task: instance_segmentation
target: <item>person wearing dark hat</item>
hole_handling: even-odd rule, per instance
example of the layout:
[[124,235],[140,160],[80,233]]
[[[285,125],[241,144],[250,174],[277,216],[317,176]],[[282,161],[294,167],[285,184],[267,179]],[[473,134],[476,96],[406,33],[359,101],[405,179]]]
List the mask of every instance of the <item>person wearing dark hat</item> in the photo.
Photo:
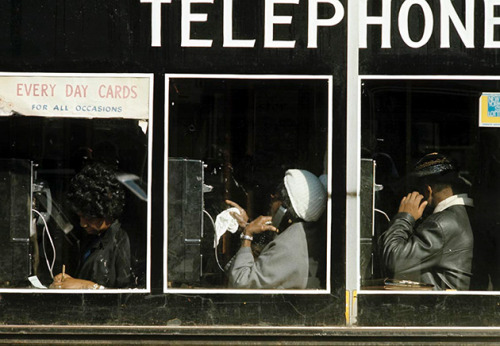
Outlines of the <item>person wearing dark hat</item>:
[[[417,162],[413,174],[422,190],[421,192],[414,191],[402,198],[398,212],[392,221],[388,229],[380,236],[379,241],[382,251],[382,258],[385,269],[396,278],[416,281],[434,285],[434,290],[468,290],[470,286],[473,251],[473,236],[469,214],[473,205],[472,199],[468,197],[467,193],[462,193],[463,183],[454,164],[446,157],[437,153],[430,153]],[[417,228],[415,224],[422,216],[426,207],[432,208],[432,214],[424,219]]]
[[[248,224],[248,215],[239,205],[231,201],[225,201],[239,210],[239,214],[232,214],[243,229],[241,236],[242,241],[240,249],[229,263],[228,275],[230,287],[237,288],[278,289],[303,289],[307,287],[309,272],[308,248],[305,231],[306,223],[317,221],[322,215],[326,208],[326,190],[318,177],[306,170],[291,169],[286,172],[283,181],[272,196],[271,207],[271,216],[260,216]],[[251,250],[252,236],[266,231],[277,232],[277,236],[263,248],[258,257],[254,258]]]

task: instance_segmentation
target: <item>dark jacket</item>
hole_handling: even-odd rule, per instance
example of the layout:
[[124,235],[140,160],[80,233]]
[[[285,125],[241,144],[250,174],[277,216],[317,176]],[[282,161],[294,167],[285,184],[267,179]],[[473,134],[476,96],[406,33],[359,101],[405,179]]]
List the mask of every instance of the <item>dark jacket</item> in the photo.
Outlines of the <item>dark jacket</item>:
[[90,236],[86,238],[82,244],[82,257],[77,277],[95,282],[108,288],[121,288],[129,286],[131,281],[130,245],[128,235],[121,227],[119,222],[115,221],[104,233],[98,236]]
[[383,262],[387,270],[393,274],[394,278],[412,280],[435,285],[435,289],[447,289],[468,290],[470,286],[472,257],[473,253],[473,235],[466,207],[462,205],[454,205],[442,211],[429,216],[415,229],[415,219],[408,213],[398,213],[392,221],[388,230],[382,234],[379,240],[382,251]]

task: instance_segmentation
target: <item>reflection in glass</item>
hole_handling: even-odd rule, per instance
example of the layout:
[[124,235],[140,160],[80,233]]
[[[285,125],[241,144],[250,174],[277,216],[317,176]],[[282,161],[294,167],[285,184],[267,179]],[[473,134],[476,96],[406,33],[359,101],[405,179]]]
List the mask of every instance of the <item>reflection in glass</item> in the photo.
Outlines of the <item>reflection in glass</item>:
[[[47,287],[52,283],[53,277],[62,272],[68,277],[78,278],[84,259],[82,252],[86,234],[79,216],[73,208],[68,193],[71,179],[85,166],[94,162],[100,162],[113,168],[117,173],[134,175],[136,184],[143,187],[147,184],[148,141],[137,120],[119,119],[82,119],[54,117],[9,116],[0,118],[0,174],[3,178],[0,185],[3,192],[1,237],[4,248],[0,256],[1,261],[0,284],[2,288],[32,288],[34,283]],[[125,282],[102,282],[98,278],[92,281],[107,288],[145,288],[146,275],[147,203],[118,181],[114,172],[111,180],[121,186],[123,199],[123,212],[119,219],[121,226],[130,242],[129,260],[125,269],[131,275]],[[28,277],[35,277],[39,280],[30,282]],[[108,266],[114,265],[115,261],[109,261]]]
[[[484,91],[498,91],[498,82],[491,80],[368,80],[363,80],[362,101],[362,171],[361,205],[362,217],[361,258],[362,288],[369,289],[500,290],[499,282],[498,233],[495,228],[500,216],[492,206],[498,203],[498,172],[495,168],[498,131],[498,125],[493,121],[489,127],[481,127],[479,113],[480,98]],[[440,190],[428,180],[426,185],[416,185],[423,177],[420,173],[418,160],[431,153],[438,153],[447,159],[456,170],[436,169],[433,173],[443,179],[451,174],[456,175],[455,179],[448,179],[446,185],[453,191],[455,202],[448,200],[444,209],[429,197],[436,197],[425,187],[434,186],[434,190]],[[389,232],[400,219],[413,213],[396,214],[402,209],[402,198],[415,190],[428,204],[420,218],[408,217],[407,223],[411,231],[400,237],[400,244],[393,257],[389,256]],[[444,215],[461,208],[468,212],[452,218],[457,225],[457,232],[450,232],[439,223],[444,221]],[[429,220],[433,220],[436,229],[432,234],[424,232],[424,228],[429,229]],[[440,165],[437,159],[427,164],[426,169]],[[426,255],[418,251],[421,245],[431,252]],[[462,201],[457,205],[456,196]],[[433,262],[431,266],[424,265]]]
[[[263,285],[237,285],[227,272],[233,263],[232,260],[246,241],[249,262],[258,261],[259,255],[272,245],[276,235],[271,226],[271,195],[275,194],[278,186],[283,183],[286,171],[290,169],[308,170],[316,179],[327,172],[328,160],[328,83],[326,79],[304,80],[201,78],[170,78],[167,90],[169,94],[168,125],[168,155],[167,288],[301,288],[322,289],[326,287],[327,228],[325,212],[307,224],[302,232],[306,266],[304,284],[284,287],[278,283]],[[259,232],[243,234],[246,223],[263,221]],[[232,215],[236,205],[249,217],[240,222]],[[242,234],[251,237],[252,241],[241,239]],[[284,237],[288,230],[276,238]],[[321,184],[324,194],[327,189]]]

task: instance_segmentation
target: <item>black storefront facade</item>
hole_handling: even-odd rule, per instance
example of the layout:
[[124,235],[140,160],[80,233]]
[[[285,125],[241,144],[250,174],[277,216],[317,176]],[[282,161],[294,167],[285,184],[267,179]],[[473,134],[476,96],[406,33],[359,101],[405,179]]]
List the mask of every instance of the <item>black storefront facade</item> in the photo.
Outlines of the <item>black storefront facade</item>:
[[[376,342],[429,341],[452,342],[498,342],[500,317],[497,212],[496,154],[499,132],[495,107],[500,91],[497,62],[500,45],[497,0],[371,0],[355,1],[326,0],[242,1],[216,0],[35,2],[22,0],[1,3],[0,104],[2,131],[0,169],[5,197],[3,243],[8,244],[1,259],[0,335],[6,340],[28,339],[39,342],[59,338],[69,342],[106,340],[120,342],[226,342],[273,341]],[[405,179],[422,154],[438,151],[451,157],[470,186],[478,221],[475,242],[483,256],[473,285],[466,291],[441,291],[399,286],[392,290],[382,283],[385,274],[379,259],[378,237],[386,229],[409,185]],[[230,289],[224,267],[239,248],[239,233],[216,234],[216,216],[225,210],[227,198],[241,204],[253,218],[266,213],[270,191],[288,168],[306,169],[324,178],[328,206],[309,244],[310,283],[305,289]],[[63,268],[71,276],[75,267],[75,248],[80,242],[78,219],[69,208],[64,194],[71,178],[87,161],[99,159],[117,164],[126,193],[126,209],[120,220],[130,239],[132,283],[126,287],[97,290],[60,290],[50,286],[52,279]],[[254,245],[263,247],[268,240],[264,235]],[[41,287],[26,278],[38,277]]]

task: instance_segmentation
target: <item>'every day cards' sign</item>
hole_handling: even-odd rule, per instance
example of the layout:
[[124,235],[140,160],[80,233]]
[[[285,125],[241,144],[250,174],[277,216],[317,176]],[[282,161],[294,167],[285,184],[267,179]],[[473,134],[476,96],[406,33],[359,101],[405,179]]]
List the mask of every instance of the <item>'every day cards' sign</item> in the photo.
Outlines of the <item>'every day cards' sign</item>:
[[146,75],[111,75],[105,74],[99,75],[91,74],[79,75],[57,74],[0,74],[0,115],[15,115],[38,116],[100,118],[111,118],[148,119],[150,108],[150,98],[152,90],[152,76]]

